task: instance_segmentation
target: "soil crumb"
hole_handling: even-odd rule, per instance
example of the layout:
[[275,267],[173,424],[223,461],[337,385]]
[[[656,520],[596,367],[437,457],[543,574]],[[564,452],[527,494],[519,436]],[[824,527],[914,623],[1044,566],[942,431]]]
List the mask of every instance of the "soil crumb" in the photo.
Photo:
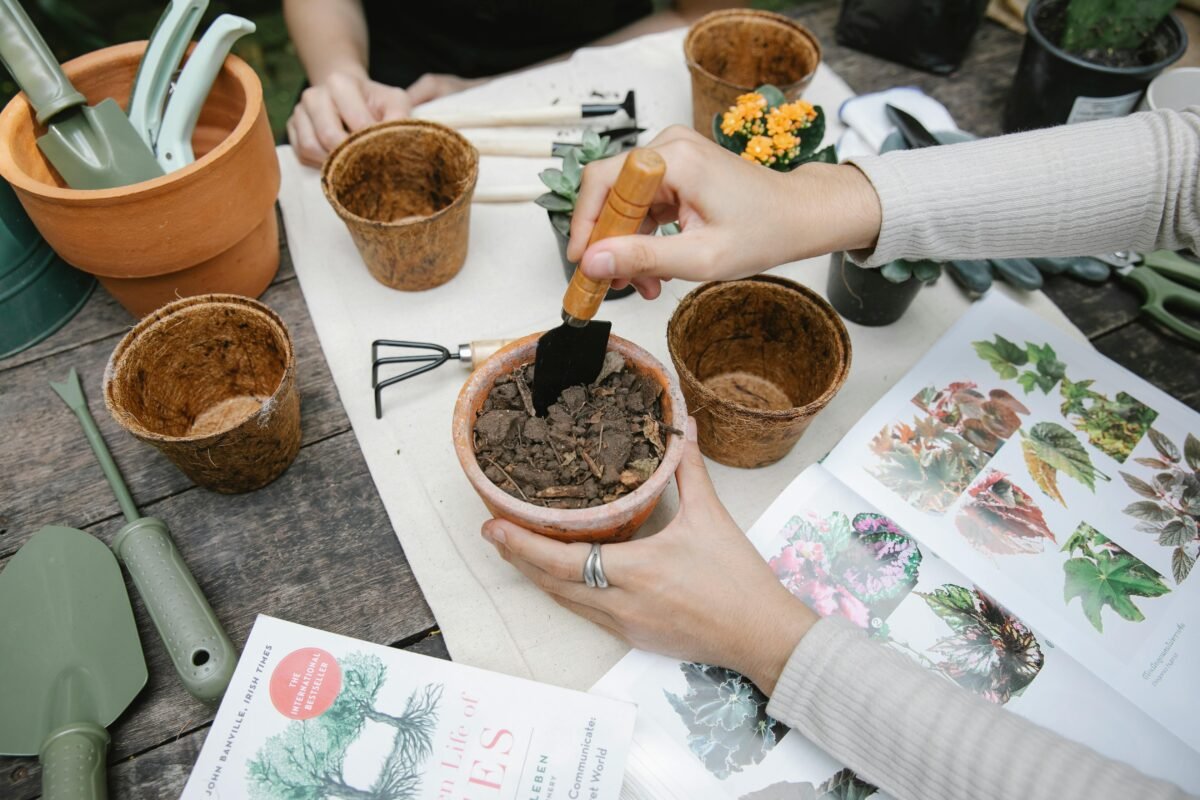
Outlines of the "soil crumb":
[[641,486],[660,465],[668,436],[683,434],[664,423],[661,402],[662,387],[655,381],[628,368],[620,354],[610,350],[598,380],[590,386],[568,387],[548,410],[546,418],[536,417],[532,402],[533,365],[526,365],[496,381],[475,422],[474,445],[479,465],[490,480],[510,495],[538,505],[557,508],[587,508],[611,502]]

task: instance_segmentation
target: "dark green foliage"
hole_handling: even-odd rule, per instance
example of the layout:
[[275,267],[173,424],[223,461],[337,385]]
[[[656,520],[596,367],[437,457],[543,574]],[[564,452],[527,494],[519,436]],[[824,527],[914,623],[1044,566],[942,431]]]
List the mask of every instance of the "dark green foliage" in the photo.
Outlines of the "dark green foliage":
[[1064,376],[1059,389],[1063,398],[1061,409],[1064,416],[1071,420],[1076,429],[1086,433],[1092,445],[1121,463],[1125,462],[1159,414],[1155,411],[1124,392],[1118,392],[1114,400],[1110,400],[1107,396],[1091,390],[1092,380],[1073,382]]
[[1102,609],[1107,606],[1128,621],[1142,621],[1145,615],[1133,602],[1133,597],[1158,597],[1170,592],[1161,575],[1086,523],[1081,523],[1061,550],[1074,556],[1063,565],[1065,575],[1064,600],[1069,604],[1073,598],[1079,597],[1084,615],[1097,631],[1103,632]]
[[[1027,394],[1038,387],[1044,394],[1048,394],[1065,376],[1065,364],[1057,358],[1055,351],[1047,344],[1040,346],[1027,342],[1024,349],[996,334],[993,342],[979,341],[971,343],[977,354],[990,364],[999,377],[1006,380],[1017,379]],[[1031,368],[1022,372],[1017,369],[1027,365]]]
[[1066,25],[1061,43],[1063,49],[1076,53],[1097,50],[1103,51],[1134,50],[1141,46],[1176,5],[1176,0],[1070,0],[1066,13]]
[[[789,172],[804,163],[815,162],[837,164],[836,149],[833,145],[817,150],[824,137],[825,121],[823,109],[819,106],[813,106],[817,116],[808,127],[799,132],[801,144],[798,155],[785,164],[781,163],[769,164],[770,168],[778,171]],[[721,129],[722,113],[716,113],[712,125],[713,140],[729,151],[739,155],[745,150],[749,138],[743,134],[728,135]],[[767,83],[753,90],[767,100],[767,111],[788,102],[783,92],[776,87]]]

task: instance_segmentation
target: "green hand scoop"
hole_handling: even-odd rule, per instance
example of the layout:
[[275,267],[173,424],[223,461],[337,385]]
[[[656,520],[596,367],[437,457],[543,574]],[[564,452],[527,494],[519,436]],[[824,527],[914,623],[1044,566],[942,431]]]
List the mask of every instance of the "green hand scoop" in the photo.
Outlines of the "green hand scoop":
[[236,651],[176,547],[164,522],[154,517],[141,517],[113,459],[88,408],[77,373],[73,368],[65,380],[51,385],[76,415],[127,520],[113,541],[113,550],[127,569],[187,691],[195,698],[207,704],[219,702],[233,674],[237,659]]
[[125,709],[147,682],[147,670],[128,596],[116,559],[104,544],[84,531],[49,525],[32,536],[0,573],[0,720],[0,755],[38,755],[42,766],[42,789],[45,800],[102,800],[107,796],[106,775],[107,728]]

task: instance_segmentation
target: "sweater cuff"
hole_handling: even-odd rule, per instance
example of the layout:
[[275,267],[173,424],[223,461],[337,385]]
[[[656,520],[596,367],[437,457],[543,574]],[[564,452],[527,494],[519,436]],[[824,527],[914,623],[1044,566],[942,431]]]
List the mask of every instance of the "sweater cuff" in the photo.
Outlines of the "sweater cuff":
[[918,225],[917,204],[901,202],[907,190],[906,183],[892,161],[878,156],[859,156],[848,159],[846,163],[853,164],[867,177],[877,194],[882,212],[880,233],[873,250],[848,251],[848,256],[862,267],[880,267],[901,257],[901,253],[907,249],[908,233]]
[[848,644],[863,637],[862,630],[841,616],[831,615],[818,620],[801,639],[792,653],[778,680],[767,708],[768,715],[793,726],[797,723],[791,719],[802,709],[811,708],[821,690],[828,691],[829,681],[822,676],[836,660],[840,651]]

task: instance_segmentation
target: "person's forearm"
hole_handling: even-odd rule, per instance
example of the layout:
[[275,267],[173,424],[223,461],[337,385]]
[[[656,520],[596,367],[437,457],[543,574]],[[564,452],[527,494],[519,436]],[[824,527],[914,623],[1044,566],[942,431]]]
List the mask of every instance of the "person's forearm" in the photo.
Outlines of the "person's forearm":
[[284,0],[283,6],[285,18],[290,35],[311,84],[320,86],[332,73],[341,72],[366,77],[368,70],[368,35],[365,15],[360,0]]
[[1165,111],[947,146],[852,159],[870,179],[882,204],[882,225],[875,251],[852,254],[869,265],[879,265],[898,258],[932,258],[936,259],[1089,255],[1125,249],[1195,248],[1200,240],[1200,191],[1196,185],[1200,162],[1200,113],[1195,109],[1182,113]]
[[826,617],[812,627],[800,641],[778,681],[767,709],[771,716],[787,724],[866,780],[901,800],[1127,800],[1174,800],[1188,796],[1175,786],[1145,776],[1125,764],[1113,761],[987,702],[878,643],[868,640],[862,631],[840,617]]

